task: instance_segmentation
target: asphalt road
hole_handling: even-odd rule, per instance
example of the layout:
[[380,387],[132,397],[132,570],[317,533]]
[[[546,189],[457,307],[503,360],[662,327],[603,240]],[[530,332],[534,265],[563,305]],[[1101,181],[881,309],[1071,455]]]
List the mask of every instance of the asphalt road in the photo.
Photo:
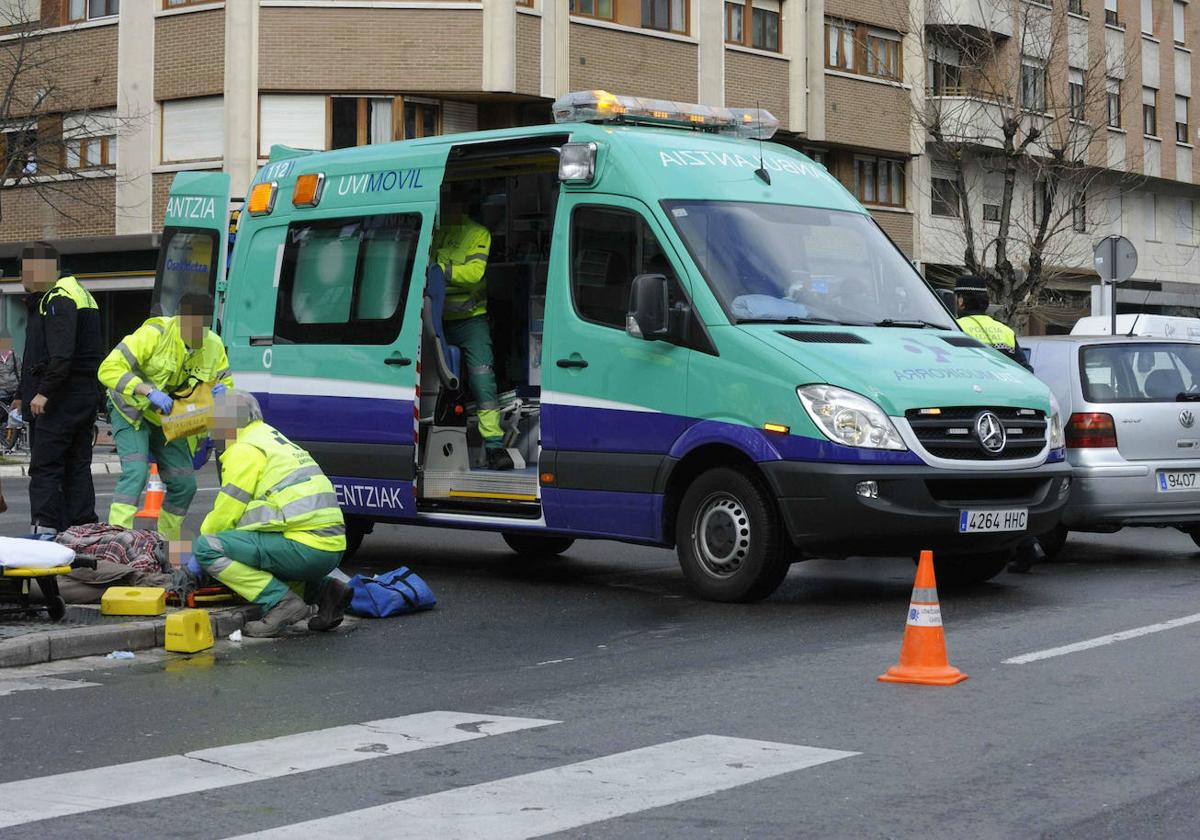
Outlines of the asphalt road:
[[[385,527],[369,538],[355,566],[373,572],[408,564],[426,578],[440,599],[436,611],[361,625],[351,633],[220,648],[214,657],[87,670],[0,695],[0,837],[230,837],[282,827],[281,836],[523,837],[558,830],[554,836],[622,838],[837,837],[1195,837],[1200,820],[1200,554],[1190,539],[1173,531],[1139,530],[1106,536],[1074,535],[1059,562],[942,597],[950,657],[971,679],[950,689],[886,685],[874,679],[897,659],[914,570],[910,560],[814,561],[795,567],[775,597],[757,605],[717,605],[691,598],[670,552],[600,542],[578,543],[560,560],[530,563],[513,559],[496,535]],[[1021,664],[1006,659],[1190,616],[1163,630]],[[22,482],[4,481],[11,512],[0,520],[6,534],[23,528]],[[432,710],[462,713],[431,734],[395,735]],[[116,765],[241,744],[252,746],[152,764]],[[24,808],[69,814],[37,822]],[[266,745],[259,741],[298,733],[315,733]],[[369,728],[332,728],[398,718]]]

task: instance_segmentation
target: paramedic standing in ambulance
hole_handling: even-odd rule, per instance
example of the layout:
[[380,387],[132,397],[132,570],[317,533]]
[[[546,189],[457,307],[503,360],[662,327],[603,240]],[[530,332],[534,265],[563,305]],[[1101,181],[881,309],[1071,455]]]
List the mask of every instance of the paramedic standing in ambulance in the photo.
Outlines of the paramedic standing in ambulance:
[[161,417],[170,414],[174,404],[170,393],[202,383],[217,383],[214,392],[234,386],[227,356],[220,338],[209,329],[214,305],[211,295],[192,292],[181,297],[178,317],[151,317],[133,333],[125,337],[100,365],[99,380],[108,390],[111,424],[122,471],[115,488],[108,523],[131,529],[139,500],[149,474],[149,459],[152,455],[167,490],[158,522],[158,530],[166,539],[179,540],[184,517],[197,488],[193,466],[193,455],[186,438],[167,442],[161,427]]
[[20,386],[21,399],[13,403],[14,410],[22,411],[31,424],[30,499],[33,533],[53,534],[70,526],[97,522],[94,487],[91,473],[92,438],[99,397],[94,377],[103,355],[100,315],[95,299],[73,276],[59,277],[58,252],[48,243],[38,242],[25,247],[22,253],[21,280],[26,291],[29,310]]
[[432,248],[434,261],[442,268],[446,284],[443,326],[447,343],[461,347],[472,394],[476,402],[479,431],[484,443],[488,470],[512,470],[515,464],[503,445],[503,435],[499,422],[499,407],[489,324],[487,314],[486,270],[492,239],[487,229],[467,216],[461,198],[446,192],[442,200],[440,225],[434,232]]
[[[340,624],[353,595],[349,587],[328,575],[340,564],[346,545],[344,520],[334,487],[310,455],[262,420],[261,410],[251,393],[229,389],[215,398],[213,434],[228,445],[221,459],[223,484],[212,509],[201,525],[201,535],[193,543],[194,559],[184,563],[192,574],[203,571],[265,611],[262,619],[245,624],[246,636],[269,637],[279,635],[291,624],[307,619],[309,630],[327,631]],[[296,594],[303,583],[304,598]]]

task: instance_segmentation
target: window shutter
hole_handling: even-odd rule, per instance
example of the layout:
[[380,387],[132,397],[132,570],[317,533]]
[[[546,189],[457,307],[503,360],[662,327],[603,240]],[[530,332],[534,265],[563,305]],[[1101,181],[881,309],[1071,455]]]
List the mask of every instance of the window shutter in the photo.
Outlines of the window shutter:
[[216,96],[164,102],[162,106],[162,158],[164,163],[210,160],[220,160],[223,156],[224,126],[223,97]]
[[323,150],[326,146],[326,97],[322,95],[261,95],[260,100],[259,155],[266,158],[272,145],[280,144],[309,149]]

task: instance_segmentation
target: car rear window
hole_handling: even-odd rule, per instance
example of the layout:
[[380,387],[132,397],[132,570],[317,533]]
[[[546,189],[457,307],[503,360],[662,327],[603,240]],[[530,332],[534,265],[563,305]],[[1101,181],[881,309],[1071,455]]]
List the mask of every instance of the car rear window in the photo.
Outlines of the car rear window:
[[1084,397],[1089,402],[1097,403],[1120,402],[1175,402],[1183,396],[1195,394],[1200,399],[1200,344],[1174,343],[1122,343],[1090,346],[1081,350],[1081,375]]

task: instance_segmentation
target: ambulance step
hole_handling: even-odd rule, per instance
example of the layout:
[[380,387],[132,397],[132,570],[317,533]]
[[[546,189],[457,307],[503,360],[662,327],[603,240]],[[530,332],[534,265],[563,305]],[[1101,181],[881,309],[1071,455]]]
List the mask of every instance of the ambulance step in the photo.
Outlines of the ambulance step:
[[502,471],[475,470],[468,473],[448,471],[426,471],[423,476],[423,497],[427,499],[439,498],[463,500],[535,502],[538,498],[538,476],[536,468],[528,468],[524,470]]

